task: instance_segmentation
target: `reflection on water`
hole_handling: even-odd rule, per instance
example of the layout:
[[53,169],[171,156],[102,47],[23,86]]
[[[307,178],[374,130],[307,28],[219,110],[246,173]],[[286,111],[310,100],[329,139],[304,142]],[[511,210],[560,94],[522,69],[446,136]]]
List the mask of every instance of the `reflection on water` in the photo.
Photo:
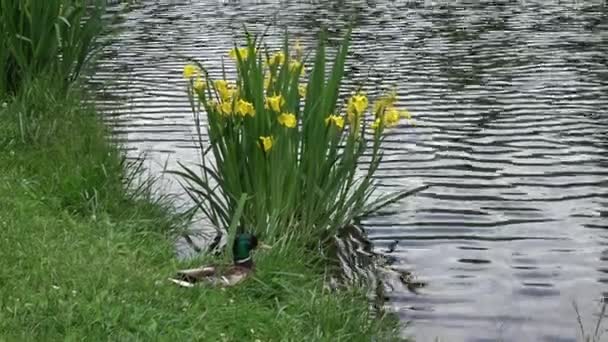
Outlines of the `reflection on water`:
[[363,222],[378,251],[391,250],[399,268],[417,275],[426,285],[415,292],[400,290],[391,293],[389,305],[405,320],[414,323],[404,332],[426,342],[438,337],[446,341],[575,341],[578,327],[571,301],[577,301],[585,321],[591,322],[599,302],[608,292],[608,59],[608,9],[598,1],[452,1],[430,6],[424,1],[326,1],[322,2],[150,1],[141,0],[114,24],[120,31],[105,50],[93,82],[106,85],[98,103],[133,157],[144,150],[159,167],[168,159],[169,167],[175,167],[177,161],[194,162],[198,159],[192,140],[193,129],[181,77],[182,56],[197,57],[218,76],[222,59],[245,22],[251,30],[262,31],[271,21],[279,24],[268,31],[268,45],[279,46],[284,24],[305,43],[311,44],[320,25],[327,25],[332,37],[338,37],[345,22],[352,17],[357,24],[350,63],[347,69],[347,84],[353,87],[363,81],[374,86],[366,91],[372,96],[396,86],[402,104],[415,114],[416,127],[401,125],[388,136],[386,163],[379,173],[379,183],[387,190],[413,180],[431,185],[428,189]]

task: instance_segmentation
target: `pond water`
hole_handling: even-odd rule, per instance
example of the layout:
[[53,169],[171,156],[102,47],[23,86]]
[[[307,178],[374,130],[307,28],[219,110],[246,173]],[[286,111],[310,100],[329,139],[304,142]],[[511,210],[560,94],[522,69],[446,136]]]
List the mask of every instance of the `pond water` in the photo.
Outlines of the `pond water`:
[[[242,37],[242,24],[259,33],[272,22],[267,39],[269,46],[279,46],[285,25],[305,44],[312,44],[319,27],[326,24],[333,38],[351,17],[357,24],[346,83],[349,88],[366,81],[370,97],[396,86],[402,105],[414,114],[415,127],[406,123],[392,130],[387,140],[386,163],[377,176],[382,188],[388,190],[416,181],[431,187],[362,222],[379,253],[389,249],[397,268],[412,272],[425,286],[414,291],[396,287],[388,304],[408,324],[403,334],[425,341],[537,341],[576,341],[579,328],[573,302],[577,303],[587,330],[592,330],[601,301],[608,296],[608,10],[604,1],[373,1],[139,1],[125,10],[114,6],[116,34],[104,50],[92,82],[101,84],[99,104],[132,158],[145,151],[152,172],[177,167],[176,162],[196,162],[198,158],[192,140],[194,131],[181,75],[184,57],[195,57],[218,75],[222,60],[236,38]],[[168,178],[166,191],[179,193],[179,188]]]

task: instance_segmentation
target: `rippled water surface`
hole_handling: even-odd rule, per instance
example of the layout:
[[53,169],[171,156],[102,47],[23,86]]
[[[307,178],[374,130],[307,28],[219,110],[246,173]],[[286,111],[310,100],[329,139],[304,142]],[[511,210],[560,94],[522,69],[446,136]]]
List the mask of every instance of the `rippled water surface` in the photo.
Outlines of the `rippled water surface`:
[[445,1],[433,5],[431,1],[176,1],[141,1],[126,11],[114,7],[118,19],[112,24],[118,31],[104,52],[92,82],[105,85],[98,102],[133,157],[144,151],[158,172],[165,163],[172,169],[177,161],[192,162],[198,159],[192,143],[193,128],[180,72],[185,56],[198,58],[218,76],[222,57],[240,35],[243,22],[253,30],[263,30],[271,21],[279,24],[269,30],[268,45],[279,45],[284,24],[306,44],[311,44],[319,27],[326,24],[334,37],[349,17],[357,22],[346,85],[366,82],[370,96],[395,85],[402,105],[415,114],[415,127],[404,124],[389,133],[385,166],[379,171],[379,183],[388,190],[412,181],[429,184],[429,188],[365,221],[363,225],[380,253],[398,241],[391,255],[396,258],[396,267],[411,272],[427,285],[413,292],[404,287],[391,292],[389,304],[405,322],[412,321],[403,334],[428,342],[438,337],[445,341],[575,341],[578,328],[572,302],[577,301],[585,323],[591,325],[600,302],[608,293],[608,9],[601,1]]

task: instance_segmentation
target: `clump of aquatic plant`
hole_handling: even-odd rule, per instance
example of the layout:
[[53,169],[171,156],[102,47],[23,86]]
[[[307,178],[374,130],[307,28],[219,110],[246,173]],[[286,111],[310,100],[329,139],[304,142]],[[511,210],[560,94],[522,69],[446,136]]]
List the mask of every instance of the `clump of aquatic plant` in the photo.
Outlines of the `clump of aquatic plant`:
[[95,1],[75,0],[0,0],[0,95],[8,92],[13,93],[17,91],[26,83],[42,74],[55,76],[62,88],[77,78],[90,55],[95,38],[101,30],[101,5],[92,5]]
[[[281,51],[268,51],[259,38],[248,35],[244,47],[236,46],[229,54],[236,64],[236,82],[226,79],[212,79],[202,64],[192,62],[184,67],[184,76],[188,81],[188,92],[198,131],[202,160],[199,170],[183,165],[179,173],[188,194],[218,229],[228,229],[239,207],[240,228],[245,226],[266,237],[294,236],[324,239],[334,235],[337,229],[382,203],[397,198],[400,193],[371,201],[375,189],[373,177],[382,159],[382,145],[387,128],[398,124],[401,118],[410,114],[395,107],[396,96],[394,92],[381,96],[372,107],[365,93],[355,88],[345,101],[339,97],[350,40],[350,31],[338,47],[332,63],[328,65],[324,37],[320,38],[314,58],[308,62],[298,42],[292,49],[287,36]],[[368,162],[367,171],[360,170],[358,166],[363,158]],[[208,142],[204,141],[201,125],[207,130]],[[244,195],[247,199],[244,206],[238,204]],[[374,120],[365,120],[366,115],[372,116]],[[201,119],[206,112],[206,120]]]

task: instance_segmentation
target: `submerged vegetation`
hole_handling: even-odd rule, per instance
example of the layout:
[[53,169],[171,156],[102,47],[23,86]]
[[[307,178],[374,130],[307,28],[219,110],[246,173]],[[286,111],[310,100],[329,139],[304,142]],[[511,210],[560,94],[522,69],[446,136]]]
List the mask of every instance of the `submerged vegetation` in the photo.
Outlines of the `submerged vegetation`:
[[[139,182],[144,176],[140,167],[127,161],[78,83],[78,76],[89,59],[102,13],[77,0],[0,0],[0,105],[0,258],[3,262],[0,271],[0,340],[76,340],[85,337],[95,340],[191,339],[215,341],[344,341],[397,340],[397,321],[371,311],[364,294],[356,289],[337,291],[326,288],[323,264],[313,257],[305,244],[275,242],[271,250],[258,252],[255,256],[257,267],[254,276],[241,286],[222,290],[204,287],[185,291],[166,280],[180,266],[197,265],[204,257],[186,262],[175,261],[171,233],[180,222],[167,201],[154,196],[150,182]],[[264,135],[255,132],[255,156],[272,156],[282,150],[289,138],[271,130]],[[258,100],[247,97],[230,102],[230,113],[238,106],[238,115],[262,119]],[[284,111],[281,97],[268,103],[281,109],[281,126],[295,130],[299,114]],[[202,84],[196,76],[190,86],[199,92],[222,84]],[[337,128],[344,126],[339,117],[327,121]],[[259,210],[275,211],[262,202]],[[222,219],[235,223],[235,218],[229,216]],[[227,214],[239,217],[238,213],[225,210]],[[295,218],[283,222],[296,224]]]

